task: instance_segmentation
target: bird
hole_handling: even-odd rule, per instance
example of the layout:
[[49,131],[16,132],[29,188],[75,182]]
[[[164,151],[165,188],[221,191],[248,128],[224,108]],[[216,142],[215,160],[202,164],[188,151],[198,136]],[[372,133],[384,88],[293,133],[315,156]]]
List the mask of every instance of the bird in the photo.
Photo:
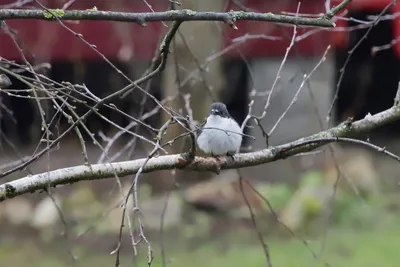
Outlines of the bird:
[[210,154],[217,159],[220,156],[229,156],[232,158],[238,151],[242,142],[242,131],[239,125],[230,115],[225,104],[220,102],[211,103],[210,111],[206,119],[200,128],[197,139],[197,143],[200,150],[207,154]]

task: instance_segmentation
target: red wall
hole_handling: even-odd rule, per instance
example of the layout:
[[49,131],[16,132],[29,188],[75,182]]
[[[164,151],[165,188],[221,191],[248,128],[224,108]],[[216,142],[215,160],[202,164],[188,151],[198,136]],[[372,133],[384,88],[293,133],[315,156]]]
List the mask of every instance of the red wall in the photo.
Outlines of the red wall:
[[[97,54],[80,40],[67,30],[63,28],[56,22],[28,20],[9,20],[7,24],[19,33],[21,45],[34,54],[38,59],[55,61],[60,60],[89,59],[94,60],[101,59]],[[98,50],[102,52],[106,57],[115,58],[122,45],[121,39],[116,33],[116,28],[127,27],[127,29],[120,29],[123,36],[132,41],[133,45],[131,49],[137,59],[150,59],[154,53],[159,37],[167,30],[160,22],[148,23],[148,27],[142,27],[138,25],[118,22],[82,21],[64,23],[74,31],[81,34],[90,43],[96,45]],[[238,21],[236,25],[239,30],[233,30],[227,25],[223,24],[224,48],[232,48],[232,39],[244,36],[245,34],[274,36],[283,38],[282,40],[274,41],[257,38],[235,45],[226,55],[231,56],[239,56],[239,51],[247,57],[282,56],[285,52],[293,31],[292,27],[263,22]],[[131,12],[149,12],[149,8],[144,1],[118,0],[78,0],[68,9],[87,9],[95,6],[100,10],[109,10]],[[328,44],[332,43],[333,38],[342,42],[346,40],[344,35],[334,35],[322,29],[305,39],[296,43],[296,48],[291,53],[299,52],[303,55],[320,55],[326,48]],[[262,1],[250,0],[241,0],[244,5],[259,12],[270,12],[278,14],[283,11],[295,12],[297,7],[297,1],[286,1],[266,0]],[[20,60],[19,52],[6,34],[0,33],[0,56],[10,59]],[[305,1],[301,3],[300,13],[307,13],[316,14],[324,12],[323,1]],[[148,0],[154,11],[165,11],[168,7],[168,1],[156,0]],[[51,8],[61,8],[64,0],[42,0],[42,3]],[[353,6],[375,2],[384,3],[392,0],[377,1],[364,0],[353,0]],[[315,31],[315,28],[298,28],[298,37],[309,31]],[[15,2],[15,0],[0,0],[0,6]],[[241,10],[238,6],[231,4],[225,10]],[[36,4],[30,7],[38,8]]]

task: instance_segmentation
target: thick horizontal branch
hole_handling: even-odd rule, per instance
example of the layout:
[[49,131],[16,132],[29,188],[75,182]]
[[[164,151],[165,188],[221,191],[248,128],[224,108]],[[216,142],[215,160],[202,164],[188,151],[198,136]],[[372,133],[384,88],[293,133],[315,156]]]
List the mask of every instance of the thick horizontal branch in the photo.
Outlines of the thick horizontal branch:
[[[387,110],[354,122],[345,122],[336,127],[330,129],[286,144],[261,150],[256,152],[237,154],[234,161],[229,158],[222,158],[218,168],[222,169],[228,169],[248,167],[259,165],[286,158],[290,156],[315,149],[330,142],[339,141],[331,137],[350,137],[362,133],[366,133],[383,125],[394,121],[400,119],[400,109],[397,105]],[[30,192],[60,185],[73,183],[85,180],[95,180],[113,177],[115,172],[119,177],[135,174],[142,167],[147,159],[139,159],[130,161],[102,164],[76,166],[25,177],[0,185],[0,201]],[[195,157],[194,160],[188,163],[183,155],[179,154],[168,155],[150,159],[143,169],[143,173],[153,172],[158,170],[179,169],[183,168],[194,171],[216,171],[218,167],[215,159],[210,157]],[[323,142],[319,141],[324,138],[332,138]],[[311,142],[315,139],[315,143]]]
[[319,18],[311,18],[282,15],[277,15],[270,13],[261,13],[237,11],[223,12],[198,12],[190,10],[174,10],[162,12],[133,13],[89,10],[48,10],[50,11],[40,10],[10,9],[2,9],[0,12],[0,20],[23,19],[35,19],[53,21],[55,20],[54,14],[61,20],[92,20],[111,21],[134,22],[144,26],[146,22],[173,21],[221,21],[232,25],[237,21],[243,20],[254,21],[264,21],[268,22],[292,24],[303,26],[330,27],[336,27],[333,22],[323,17]]

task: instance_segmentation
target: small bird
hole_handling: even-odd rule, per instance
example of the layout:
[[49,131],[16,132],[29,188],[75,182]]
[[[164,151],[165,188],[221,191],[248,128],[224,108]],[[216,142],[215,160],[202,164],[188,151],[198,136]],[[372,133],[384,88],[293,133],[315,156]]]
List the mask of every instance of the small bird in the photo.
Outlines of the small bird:
[[233,158],[233,155],[236,154],[240,147],[242,142],[242,130],[238,124],[230,115],[226,107],[226,105],[220,102],[214,102],[211,106],[209,115],[201,128],[197,138],[197,142],[199,149],[208,154],[210,154],[218,159],[218,156],[229,156]]

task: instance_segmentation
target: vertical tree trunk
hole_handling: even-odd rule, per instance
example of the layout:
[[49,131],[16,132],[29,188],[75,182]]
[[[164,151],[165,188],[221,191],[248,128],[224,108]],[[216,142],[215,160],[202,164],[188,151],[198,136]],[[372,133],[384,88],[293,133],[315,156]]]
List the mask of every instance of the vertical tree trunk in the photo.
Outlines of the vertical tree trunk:
[[[191,94],[190,105],[192,111],[194,120],[202,122],[207,115],[210,104],[214,101],[218,99],[220,89],[224,87],[225,82],[219,57],[211,61],[204,67],[204,71],[199,70],[199,66],[203,65],[209,57],[217,52],[221,49],[222,41],[222,31],[223,25],[219,22],[196,21],[194,22],[186,22],[182,24],[171,47],[172,52],[169,57],[166,67],[162,77],[162,96],[165,97],[181,94],[171,107],[176,111],[182,110],[184,115],[186,112],[182,95],[187,94]],[[225,0],[182,0],[180,8],[198,11],[220,11],[224,8]],[[170,187],[173,182],[173,178],[170,171],[159,172],[153,184],[153,193],[157,193]],[[168,150],[172,153],[178,153],[188,151],[190,142],[181,139],[173,144]],[[175,124],[169,128],[164,140],[169,140],[181,134],[184,130],[179,125]],[[202,178],[196,173],[188,173],[184,171],[179,171],[176,175],[177,180],[185,182],[190,174],[190,182]],[[169,119],[169,114],[163,113],[161,122],[163,123]],[[179,86],[190,74],[192,78],[182,86]],[[195,75],[191,74],[195,71]]]

